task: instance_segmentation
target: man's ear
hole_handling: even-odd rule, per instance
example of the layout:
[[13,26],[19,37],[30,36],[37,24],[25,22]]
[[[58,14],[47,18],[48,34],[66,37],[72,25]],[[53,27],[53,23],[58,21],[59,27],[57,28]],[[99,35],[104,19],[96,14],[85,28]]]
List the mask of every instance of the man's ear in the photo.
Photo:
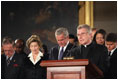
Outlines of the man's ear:
[[69,36],[66,37],[69,39]]
[[16,50],[16,47],[14,46],[13,45],[13,49]]
[[89,34],[92,39],[92,33],[89,33]]
[[115,42],[116,48],[117,46],[117,42]]

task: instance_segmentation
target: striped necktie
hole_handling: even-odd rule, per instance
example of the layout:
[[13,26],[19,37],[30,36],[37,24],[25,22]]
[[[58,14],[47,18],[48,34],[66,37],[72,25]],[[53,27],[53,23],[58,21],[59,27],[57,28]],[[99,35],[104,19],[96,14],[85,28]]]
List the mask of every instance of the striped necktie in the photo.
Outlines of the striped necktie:
[[10,56],[7,60],[7,67],[10,63]]

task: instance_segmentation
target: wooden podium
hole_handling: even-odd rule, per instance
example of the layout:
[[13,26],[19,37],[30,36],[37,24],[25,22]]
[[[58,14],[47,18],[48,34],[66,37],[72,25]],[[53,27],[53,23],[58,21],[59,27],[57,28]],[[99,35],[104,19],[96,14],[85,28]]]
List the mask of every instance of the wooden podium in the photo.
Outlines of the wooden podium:
[[93,64],[92,64],[87,60],[89,59],[77,59],[75,60],[52,60],[42,61],[41,64],[42,67],[47,67],[47,79],[96,79],[101,78],[103,77],[103,73],[102,72],[98,67]]

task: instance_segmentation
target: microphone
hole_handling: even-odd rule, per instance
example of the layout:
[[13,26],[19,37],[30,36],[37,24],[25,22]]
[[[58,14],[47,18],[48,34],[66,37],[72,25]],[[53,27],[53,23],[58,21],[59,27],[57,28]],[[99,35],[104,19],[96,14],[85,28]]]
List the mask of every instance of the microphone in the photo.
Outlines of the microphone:
[[72,57],[70,52],[74,47],[75,49],[75,45],[73,45],[70,50],[67,50],[67,52],[66,57],[62,58],[65,60],[71,60],[75,58],[73,57]]

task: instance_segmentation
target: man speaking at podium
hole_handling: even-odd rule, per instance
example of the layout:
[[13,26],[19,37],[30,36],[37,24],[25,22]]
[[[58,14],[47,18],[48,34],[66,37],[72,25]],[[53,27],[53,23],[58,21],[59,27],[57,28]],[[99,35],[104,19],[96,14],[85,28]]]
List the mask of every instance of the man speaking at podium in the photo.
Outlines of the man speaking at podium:
[[77,34],[78,40],[80,44],[81,45],[76,48],[70,51],[71,56],[73,56],[75,60],[76,59],[87,59],[94,64],[104,72],[102,73],[106,72],[108,64],[106,63],[108,63],[107,54],[107,48],[104,46],[96,44],[92,42],[92,35],[90,26],[89,26],[85,24],[81,25],[80,24],[77,28]]

